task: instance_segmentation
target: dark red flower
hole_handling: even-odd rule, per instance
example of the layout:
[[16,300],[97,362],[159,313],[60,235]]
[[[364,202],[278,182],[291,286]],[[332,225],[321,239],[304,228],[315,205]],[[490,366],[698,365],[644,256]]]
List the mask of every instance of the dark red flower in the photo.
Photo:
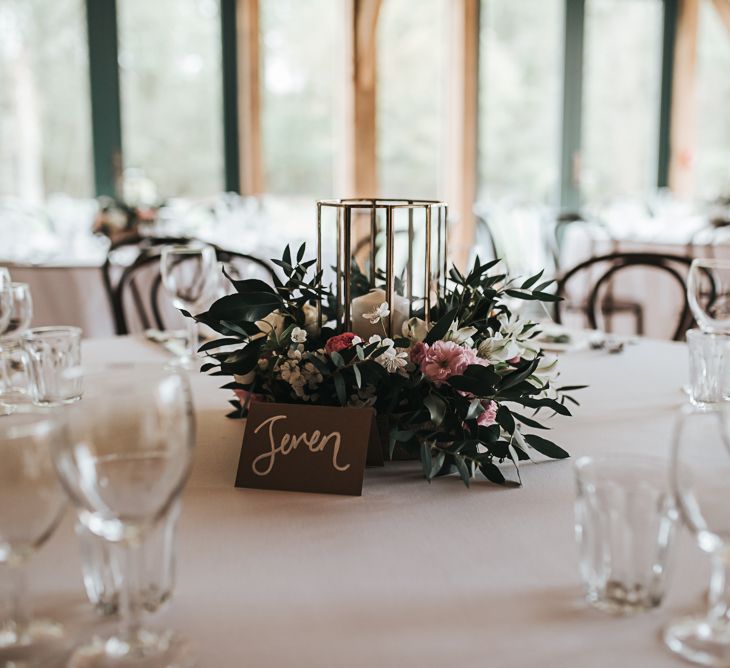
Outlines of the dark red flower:
[[327,353],[338,352],[353,347],[353,341],[357,336],[351,332],[346,332],[329,338],[325,344],[325,349]]

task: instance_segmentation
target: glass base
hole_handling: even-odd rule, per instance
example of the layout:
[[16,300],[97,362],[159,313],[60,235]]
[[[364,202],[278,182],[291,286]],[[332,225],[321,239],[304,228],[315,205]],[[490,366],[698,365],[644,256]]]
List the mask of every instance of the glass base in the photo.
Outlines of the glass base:
[[26,626],[19,628],[13,624],[5,626],[0,626],[0,649],[3,650],[15,648],[25,648],[54,642],[64,638],[64,631],[61,625],[53,621],[40,619],[34,619]]
[[156,632],[144,630],[140,632],[132,643],[119,637],[95,638],[87,644],[81,646],[76,649],[69,660],[66,668],[195,668],[197,662],[190,643],[182,636],[171,631]]
[[695,617],[687,617],[674,622],[666,628],[663,635],[665,644],[674,652],[690,662],[707,666],[730,668],[730,626],[723,624],[713,624],[705,618]]
[[0,392],[0,406],[7,407],[13,407],[17,405],[29,405],[33,403],[28,393],[18,389],[7,391]]
[[589,604],[603,612],[619,616],[627,616],[644,612],[651,610],[660,605],[662,599],[653,592],[639,585],[628,587],[618,582],[608,582],[602,590],[587,590],[586,595],[586,600]]

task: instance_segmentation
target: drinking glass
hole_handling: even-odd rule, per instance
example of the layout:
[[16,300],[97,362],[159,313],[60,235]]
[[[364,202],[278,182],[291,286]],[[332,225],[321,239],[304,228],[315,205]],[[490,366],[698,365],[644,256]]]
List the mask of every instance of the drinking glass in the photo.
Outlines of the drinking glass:
[[[192,313],[207,296],[216,281],[216,252],[212,246],[196,242],[191,244],[166,246],[162,249],[160,267],[164,288],[176,308]],[[188,328],[188,348],[186,357],[179,360],[183,366],[192,367],[197,354],[198,343],[197,324],[194,319],[188,317],[186,320]]]
[[120,627],[111,637],[95,639],[75,650],[68,668],[115,666],[186,666],[193,660],[185,639],[170,631],[154,631],[143,625],[144,587],[141,562],[145,540],[176,503],[190,471],[194,441],[194,425],[190,389],[187,379],[181,372],[156,366],[128,365],[84,376],[84,395],[80,402],[67,408],[68,437],[55,451],[55,463],[61,479],[76,506],[78,519],[87,530],[107,542],[120,568],[119,599]]
[[33,311],[31,294],[28,284],[12,282],[9,288],[11,299],[10,319],[4,333],[0,339],[0,404],[10,406],[28,401],[28,367],[27,356],[22,346],[21,336],[30,325]]
[[694,405],[710,404],[730,400],[730,335],[706,332],[696,329],[690,329],[686,334],[689,353],[689,394],[690,400]]
[[11,617],[9,621],[0,624],[0,650],[4,653],[25,648],[35,651],[34,647],[62,638],[63,628],[54,622],[32,619],[27,594],[27,580],[24,566],[29,559],[49,538],[59,523],[64,507],[65,495],[55,473],[52,457],[52,449],[61,436],[63,428],[61,423],[51,416],[31,412],[8,415],[0,418],[0,564],[8,568],[12,574]]
[[72,369],[77,368],[81,362],[81,329],[76,327],[57,326],[59,327],[41,327],[30,329],[23,334],[23,346],[27,355],[31,397],[34,404],[44,406],[54,406],[74,402],[80,398],[82,389],[82,377],[66,373]]
[[675,428],[672,451],[672,485],[682,521],[694,535],[700,549],[710,556],[712,568],[708,598],[708,610],[703,614],[682,618],[671,623],[664,631],[664,640],[670,649],[690,661],[709,666],[730,666],[730,514],[727,507],[730,502],[730,414],[726,406],[684,407]]
[[7,327],[11,314],[11,295],[9,289],[11,281],[9,272],[5,267],[0,267],[0,336],[4,333]]
[[[140,546],[140,586],[141,606],[148,612],[155,612],[171,598],[174,587],[176,567],[176,545],[177,523],[180,512],[179,501],[150,530]],[[122,584],[120,566],[112,544],[88,530],[80,520],[76,522],[76,531],[80,548],[83,580],[87,596],[98,613],[102,615],[110,615],[117,614],[119,610],[119,592]]]
[[687,292],[690,308],[699,327],[705,332],[730,334],[730,260],[720,259],[694,259],[691,265],[688,277]]
[[648,610],[659,605],[664,595],[670,563],[670,554],[675,532],[676,516],[669,485],[668,463],[660,458],[628,454],[615,456],[580,458],[575,465],[577,488],[575,508],[575,526],[580,555],[580,569],[587,601],[596,608],[615,614],[629,614]]

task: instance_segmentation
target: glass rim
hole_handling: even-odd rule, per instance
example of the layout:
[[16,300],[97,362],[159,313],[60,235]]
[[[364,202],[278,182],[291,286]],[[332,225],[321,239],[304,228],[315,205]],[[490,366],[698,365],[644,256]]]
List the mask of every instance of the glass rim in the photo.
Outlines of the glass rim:
[[730,340],[730,333],[705,331],[698,327],[693,327],[695,328],[688,329],[686,333],[687,337],[691,336],[696,338],[703,337],[723,339],[727,339]]
[[694,258],[692,261],[691,266],[698,266],[712,268],[725,268],[730,269],[730,259],[720,258]]
[[215,247],[211,244],[197,240],[193,240],[189,243],[183,244],[169,244],[162,247],[161,254],[167,254],[173,252],[181,254],[191,254],[203,250],[210,249],[215,253]]
[[670,455],[657,455],[645,453],[634,453],[627,451],[621,451],[611,454],[582,455],[575,460],[574,464],[574,468],[576,472],[584,471],[591,467],[603,467],[607,465],[622,465],[624,464],[642,466],[648,466],[652,464],[661,464],[668,467],[671,461]]
[[31,338],[46,334],[62,334],[60,333],[71,334],[81,336],[82,332],[82,328],[75,326],[56,325],[52,326],[40,326],[27,329],[23,334],[23,338]]

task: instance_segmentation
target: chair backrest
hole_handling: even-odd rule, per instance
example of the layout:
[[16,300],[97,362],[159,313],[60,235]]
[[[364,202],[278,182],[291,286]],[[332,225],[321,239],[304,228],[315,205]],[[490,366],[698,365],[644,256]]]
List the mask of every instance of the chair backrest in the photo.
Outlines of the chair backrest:
[[[191,239],[184,237],[146,237],[134,236],[123,239],[111,244],[101,269],[104,287],[113,313],[116,334],[129,334],[128,323],[124,311],[123,302],[118,302],[117,296],[119,286],[126,270],[147,257],[159,256],[163,246],[171,244],[182,244],[189,243]],[[138,312],[143,314],[142,323],[145,328],[151,327],[144,306],[144,300],[138,282],[138,277],[129,278],[127,288]]]
[[[672,336],[673,340],[682,340],[687,329],[691,328],[693,321],[686,292],[686,276],[692,261],[691,257],[656,253],[623,253],[619,252],[593,257],[578,264],[568,271],[558,280],[556,294],[560,297],[565,297],[567,284],[577,275],[583,272],[589,275],[593,283],[588,286],[586,299],[583,303],[585,314],[591,327],[597,329],[599,320],[598,315],[601,311],[601,291],[609,286],[610,282],[621,271],[634,267],[643,267],[661,270],[673,279],[673,282],[680,294],[682,308]],[[556,310],[556,322],[562,322],[560,301]]]
[[[109,290],[117,335],[129,334],[134,320],[145,330],[152,327],[162,330],[166,329],[165,310],[162,306],[161,294],[162,279],[159,266],[162,248],[166,245],[185,243],[190,239],[170,238],[157,238],[154,242],[146,245],[134,261],[122,269],[119,279],[113,285],[106,264],[105,283]],[[275,277],[275,272],[269,264],[259,258],[246,254],[219,248],[214,246],[218,262],[225,264],[230,275],[240,278],[258,278],[273,284]]]

